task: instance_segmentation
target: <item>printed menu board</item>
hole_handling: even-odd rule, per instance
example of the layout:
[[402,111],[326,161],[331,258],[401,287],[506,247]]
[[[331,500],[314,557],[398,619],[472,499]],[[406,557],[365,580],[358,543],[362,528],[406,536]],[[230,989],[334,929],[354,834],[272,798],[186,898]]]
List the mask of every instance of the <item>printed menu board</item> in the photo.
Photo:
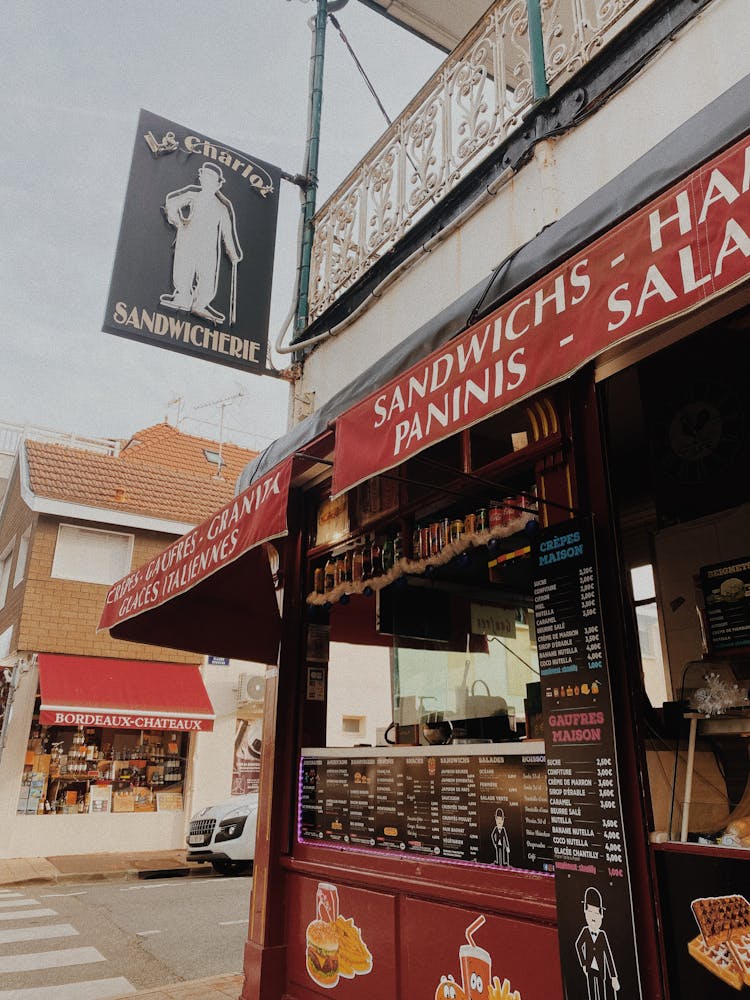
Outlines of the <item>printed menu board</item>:
[[346,844],[354,847],[437,857],[447,860],[544,872],[553,871],[553,856],[544,754],[499,755],[488,745],[466,754],[411,750],[364,757],[303,756],[301,763],[299,831],[301,840]]
[[750,555],[722,563],[700,568],[701,585],[705,604],[707,628],[709,645],[712,651],[726,650],[750,646]]
[[589,520],[571,520],[540,532],[534,546],[534,608],[542,692],[550,820],[554,856],[561,965],[567,996],[607,997],[613,994],[630,998],[641,997],[630,884],[625,848],[616,761],[612,706],[600,611],[593,531]]

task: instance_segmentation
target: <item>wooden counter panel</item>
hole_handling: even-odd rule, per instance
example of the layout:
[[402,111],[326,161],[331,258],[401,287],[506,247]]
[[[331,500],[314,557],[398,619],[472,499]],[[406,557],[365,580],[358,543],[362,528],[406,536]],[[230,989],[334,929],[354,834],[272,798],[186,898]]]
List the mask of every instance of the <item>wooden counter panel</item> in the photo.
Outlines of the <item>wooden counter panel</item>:
[[[507,978],[512,990],[518,990],[522,1000],[563,1000],[556,929],[548,922],[539,920],[538,900],[530,904],[530,912],[537,905],[537,917],[497,912],[506,908],[506,900],[483,893],[481,902],[476,892],[461,905],[423,897],[423,890],[432,891],[435,885],[403,879],[384,884],[382,876],[376,879],[373,872],[337,871],[332,867],[305,865],[306,873],[288,870],[285,880],[287,909],[287,973],[286,1000],[307,1000],[334,995],[346,998],[388,997],[392,1000],[432,1000],[438,995],[442,977],[453,976],[457,985],[466,979],[466,996],[487,996],[487,986],[497,975],[500,985]],[[337,901],[340,926],[343,919],[348,926],[327,944],[328,966],[338,969],[330,978],[312,973],[308,964],[308,945],[316,938],[310,927],[321,914],[319,894]],[[467,966],[468,956],[461,958],[460,949],[467,944],[466,931],[474,924],[473,938],[479,951],[472,956],[477,964],[476,970]],[[345,939],[354,939],[355,953],[360,939],[370,959],[353,970],[349,963],[352,953]],[[472,971],[486,976],[483,994],[467,992]],[[443,896],[451,895],[451,886],[444,886]],[[484,951],[490,956],[482,965]]]

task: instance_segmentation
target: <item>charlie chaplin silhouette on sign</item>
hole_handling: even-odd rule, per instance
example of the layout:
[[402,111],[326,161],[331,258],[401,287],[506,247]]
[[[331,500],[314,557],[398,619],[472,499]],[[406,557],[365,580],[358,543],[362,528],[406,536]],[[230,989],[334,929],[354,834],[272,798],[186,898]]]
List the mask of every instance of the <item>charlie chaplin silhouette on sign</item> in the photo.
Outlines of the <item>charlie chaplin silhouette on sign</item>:
[[221,168],[214,164],[204,163],[198,171],[198,185],[191,185],[170,193],[166,196],[164,210],[168,222],[176,228],[172,277],[173,293],[160,295],[160,303],[167,308],[189,312],[213,323],[223,323],[225,315],[210,305],[217,294],[222,254],[226,254],[232,266],[232,275],[229,314],[230,325],[236,321],[236,269],[243,256],[237,236],[234,210],[231,202],[219,191],[225,181]]

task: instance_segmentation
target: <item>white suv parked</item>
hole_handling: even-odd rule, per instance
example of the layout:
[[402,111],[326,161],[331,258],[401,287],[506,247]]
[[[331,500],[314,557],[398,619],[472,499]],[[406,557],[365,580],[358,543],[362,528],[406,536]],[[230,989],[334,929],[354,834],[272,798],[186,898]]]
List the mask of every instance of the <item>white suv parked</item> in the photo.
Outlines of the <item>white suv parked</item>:
[[251,870],[254,858],[258,802],[257,792],[236,796],[217,805],[206,807],[192,816],[188,828],[186,861],[200,863],[210,862],[215,872],[222,875],[241,875]]

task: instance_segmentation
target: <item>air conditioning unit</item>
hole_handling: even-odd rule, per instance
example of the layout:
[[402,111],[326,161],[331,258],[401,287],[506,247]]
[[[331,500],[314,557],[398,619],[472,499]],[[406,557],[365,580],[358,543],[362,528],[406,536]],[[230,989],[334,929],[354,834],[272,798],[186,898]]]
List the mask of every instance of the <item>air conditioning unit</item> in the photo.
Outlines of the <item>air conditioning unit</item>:
[[266,680],[264,676],[251,674],[242,674],[239,676],[238,689],[238,704],[244,704],[250,702],[258,703],[263,702],[265,695]]

